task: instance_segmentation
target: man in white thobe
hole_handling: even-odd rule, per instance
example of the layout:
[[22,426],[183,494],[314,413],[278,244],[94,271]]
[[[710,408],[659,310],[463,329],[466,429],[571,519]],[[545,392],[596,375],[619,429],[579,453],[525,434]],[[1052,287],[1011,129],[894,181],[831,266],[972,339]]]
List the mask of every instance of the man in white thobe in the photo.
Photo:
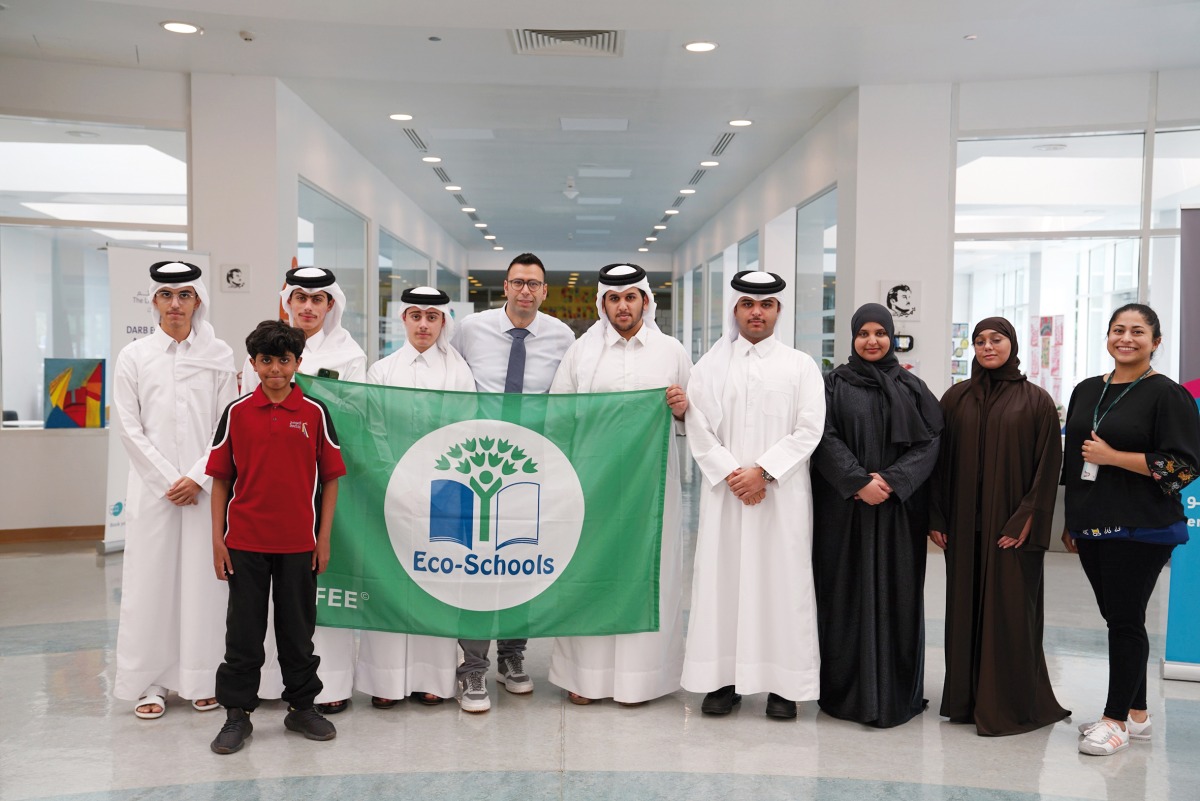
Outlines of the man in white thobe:
[[[427,705],[435,705],[455,695],[457,682],[458,644],[454,638],[371,631],[361,631],[354,683],[358,689],[372,696],[372,704],[379,709],[391,708],[400,699],[408,697]],[[449,295],[429,286],[403,290],[401,301],[406,340],[400,349],[372,365],[367,374],[367,383],[400,387],[475,392],[475,381],[465,361],[450,344],[454,331],[454,320],[448,313]]]
[[825,417],[824,383],[813,358],[774,339],[784,281],[773,273],[748,271],[734,275],[726,333],[694,367],[688,389],[690,405],[686,425],[690,449],[703,475],[692,601],[682,685],[690,691],[707,693],[701,710],[712,715],[729,713],[745,693],[769,692],[765,714],[778,718],[795,718],[797,701],[816,699],[819,694],[819,654],[811,563],[812,513],[809,459],[822,437]]
[[[676,437],[670,439],[661,541],[658,631],[608,636],[555,638],[548,679],[568,691],[568,699],[579,705],[607,697],[627,705],[635,705],[678,691],[683,661],[682,550],[680,533],[682,498]],[[692,367],[687,352],[679,342],[660,331],[654,320],[656,306],[645,270],[636,265],[614,264],[601,269],[597,294],[598,321],[566,352],[551,386],[551,393],[619,392],[665,387],[664,398],[681,430],[687,408],[686,388]]]
[[[289,324],[305,332],[306,341],[299,372],[306,375],[316,375],[322,370],[337,372],[339,380],[362,382],[366,380],[367,355],[341,322],[346,308],[346,297],[331,270],[317,267],[305,267],[289,270],[286,275],[284,288],[280,292],[281,302],[288,315]],[[248,357],[242,366],[241,391],[248,394],[260,383]]]
[[150,267],[152,312],[156,325],[152,334],[126,345],[117,356],[113,389],[114,418],[130,460],[126,505],[127,517],[114,695],[122,700],[136,700],[135,715],[146,720],[163,715],[167,690],[175,690],[201,712],[215,708],[215,671],[223,660],[227,588],[211,571],[210,479],[205,473],[209,443],[224,407],[238,396],[232,348],[217,338],[206,316],[210,298],[198,267],[180,262],[161,262]]
[[[367,355],[341,323],[346,307],[346,297],[331,270],[318,267],[303,267],[287,271],[280,297],[290,325],[303,331],[306,338],[299,373],[312,376],[329,374],[341,380],[362,382],[366,380]],[[317,709],[326,714],[334,714],[346,708],[354,680],[354,636],[352,630],[317,626],[313,638],[314,650],[322,658],[319,674],[324,686],[316,701]],[[269,627],[265,645],[265,660],[259,693],[262,698],[280,698],[283,688],[273,629]],[[241,376],[241,393],[251,393],[261,382],[248,356],[243,365]]]

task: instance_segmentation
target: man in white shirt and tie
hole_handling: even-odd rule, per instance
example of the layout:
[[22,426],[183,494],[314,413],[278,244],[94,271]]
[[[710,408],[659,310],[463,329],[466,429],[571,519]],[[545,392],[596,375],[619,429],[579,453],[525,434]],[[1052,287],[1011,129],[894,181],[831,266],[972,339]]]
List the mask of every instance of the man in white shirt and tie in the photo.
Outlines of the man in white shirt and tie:
[[[576,337],[566,324],[537,310],[548,294],[544,264],[534,254],[525,253],[515,257],[508,267],[504,284],[506,302],[503,307],[473,314],[464,318],[454,339],[454,345],[469,365],[478,391],[541,394],[548,392],[560,362]],[[486,712],[490,707],[485,676],[489,663],[490,640],[459,640],[465,660],[458,668],[461,707],[466,712]],[[522,666],[527,639],[498,641],[497,654],[499,680],[510,693],[519,694],[531,693],[534,685]]]

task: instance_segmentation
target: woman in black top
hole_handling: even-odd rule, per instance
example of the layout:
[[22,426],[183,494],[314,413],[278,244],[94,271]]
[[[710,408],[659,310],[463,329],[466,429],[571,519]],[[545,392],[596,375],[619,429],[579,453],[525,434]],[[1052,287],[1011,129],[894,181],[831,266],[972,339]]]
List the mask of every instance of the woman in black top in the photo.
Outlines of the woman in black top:
[[1153,370],[1150,358],[1162,340],[1158,317],[1149,306],[1130,304],[1115,310],[1108,325],[1107,348],[1115,363],[1112,373],[1082,381],[1072,394],[1066,425],[1062,482],[1066,488],[1066,528],[1062,539],[1069,550],[1078,554],[1108,627],[1110,675],[1107,703],[1101,720],[1081,725],[1081,753],[1106,756],[1127,747],[1131,738],[1149,740],[1152,726],[1146,708],[1146,667],[1149,650],[1144,614],[1159,574],[1175,546],[1189,539],[1179,491],[1196,477],[1200,456],[1200,415],[1190,394],[1175,382]]

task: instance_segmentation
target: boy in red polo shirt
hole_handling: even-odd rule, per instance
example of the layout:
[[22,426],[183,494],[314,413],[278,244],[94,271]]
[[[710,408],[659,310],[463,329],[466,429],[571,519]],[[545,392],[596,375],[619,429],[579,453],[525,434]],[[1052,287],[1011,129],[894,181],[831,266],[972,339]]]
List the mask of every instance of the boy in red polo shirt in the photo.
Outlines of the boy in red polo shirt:
[[262,384],[226,407],[216,432],[207,467],[212,483],[213,554],[216,577],[229,583],[225,662],[217,669],[216,698],[227,710],[227,720],[210,748],[218,755],[239,751],[253,730],[249,715],[257,707],[269,595],[274,599],[274,624],[289,711],[284,727],[314,740],[333,740],[337,729],[312,707],[321,688],[312,641],[316,614],[316,576],[327,567],[338,478],[346,473],[335,431],[326,407],[291,383],[305,345],[304,333],[278,320],[264,321],[246,338],[247,352]]

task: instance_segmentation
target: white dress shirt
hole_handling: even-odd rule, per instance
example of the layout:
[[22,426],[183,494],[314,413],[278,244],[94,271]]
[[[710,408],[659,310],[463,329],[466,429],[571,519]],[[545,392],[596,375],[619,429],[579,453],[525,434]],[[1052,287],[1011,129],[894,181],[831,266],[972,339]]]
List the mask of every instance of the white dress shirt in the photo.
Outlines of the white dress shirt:
[[[465,317],[458,326],[453,343],[469,365],[479,392],[503,392],[513,338],[508,332],[515,327],[504,307],[476,313]],[[564,322],[538,311],[534,319],[527,329],[529,333],[525,340],[526,356],[523,392],[529,394],[544,394],[548,392],[560,362],[576,337]]]

